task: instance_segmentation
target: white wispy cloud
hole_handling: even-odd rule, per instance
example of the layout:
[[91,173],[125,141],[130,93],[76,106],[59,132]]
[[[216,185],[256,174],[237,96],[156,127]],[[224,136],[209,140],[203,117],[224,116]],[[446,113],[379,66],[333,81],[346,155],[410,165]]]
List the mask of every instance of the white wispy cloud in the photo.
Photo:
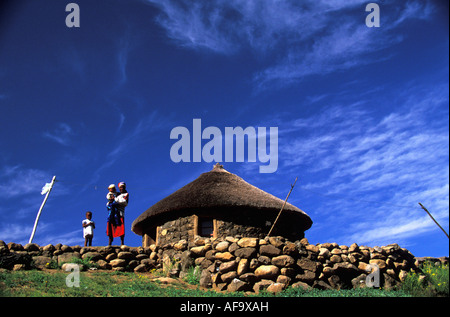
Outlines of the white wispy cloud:
[[[181,46],[197,50],[203,50],[229,55],[248,48],[260,56],[269,56],[276,51],[276,60],[252,76],[258,91],[271,86],[284,86],[300,80],[309,75],[326,74],[388,59],[389,55],[381,57],[373,54],[403,40],[402,34],[392,31],[411,19],[430,19],[434,10],[430,2],[412,1],[396,4],[395,9],[383,10],[389,3],[382,4],[382,26],[375,31],[367,27],[363,21],[368,13],[364,10],[368,1],[357,0],[351,1],[308,1],[248,0],[244,1],[232,0],[197,1],[147,0],[147,2],[159,8],[161,12],[156,21],[166,30],[168,37]],[[360,15],[355,14],[359,8]]]
[[75,133],[71,127],[71,126],[66,123],[59,123],[55,129],[51,131],[47,131],[42,134],[44,137],[54,141],[61,145],[65,146],[69,146],[70,144],[71,138]]
[[0,184],[0,190],[4,195],[4,199],[8,199],[33,193],[39,193],[46,182],[51,182],[51,175],[44,171],[30,168],[25,168],[19,165],[15,166],[4,166],[0,173],[2,181]]
[[[411,94],[409,90],[398,99],[403,101],[395,109],[381,116],[368,110],[363,101],[347,107],[341,104],[327,107],[320,113],[304,118],[285,120],[286,133],[280,133],[279,160],[282,170],[299,171],[311,180],[302,183],[301,187],[305,190],[328,197],[320,203],[320,217],[325,217],[334,225],[345,229],[334,233],[337,240],[362,243],[384,243],[389,240],[393,241],[397,238],[405,238],[437,228],[417,204],[421,201],[431,210],[438,221],[448,224],[449,192],[449,147],[448,118],[448,95],[442,86],[429,88],[427,93],[422,89],[415,88],[416,94]],[[300,170],[306,166],[313,166],[308,171]]]

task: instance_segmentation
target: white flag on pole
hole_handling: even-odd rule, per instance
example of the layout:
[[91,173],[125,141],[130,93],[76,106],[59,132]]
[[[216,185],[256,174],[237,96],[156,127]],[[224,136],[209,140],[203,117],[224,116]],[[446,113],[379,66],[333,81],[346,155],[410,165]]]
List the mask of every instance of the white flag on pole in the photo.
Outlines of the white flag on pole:
[[51,183],[46,183],[42,189],[41,191],[41,195],[43,195],[47,193],[50,189],[51,185]]

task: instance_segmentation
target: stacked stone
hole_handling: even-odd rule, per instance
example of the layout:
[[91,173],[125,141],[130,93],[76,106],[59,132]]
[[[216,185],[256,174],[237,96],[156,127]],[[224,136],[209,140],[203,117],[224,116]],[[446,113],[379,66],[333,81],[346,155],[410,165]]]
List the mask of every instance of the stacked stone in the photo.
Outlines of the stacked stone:
[[[179,271],[183,272],[185,268],[194,265],[199,266],[202,270],[200,284],[204,287],[210,287],[219,291],[253,291],[258,292],[263,289],[273,292],[279,291],[290,285],[294,287],[328,289],[352,288],[365,286],[366,279],[371,274],[378,274],[380,285],[386,288],[394,287],[404,279],[409,271],[418,271],[413,256],[408,250],[401,248],[396,244],[380,247],[368,247],[352,244],[350,247],[333,243],[327,243],[312,245],[305,239],[294,242],[287,241],[282,237],[272,237],[264,239],[252,238],[226,237],[228,238],[212,239],[197,238],[191,246],[184,239],[177,243],[163,246],[159,251],[159,256],[168,259],[172,259],[180,263]],[[176,270],[171,271],[176,274]],[[379,271],[375,272],[376,267]]]
[[132,271],[141,272],[146,271],[156,266],[156,253],[152,251],[156,247],[150,248],[119,246],[93,247],[70,246],[60,244],[54,245],[50,244],[45,246],[40,246],[33,243],[24,245],[13,243],[6,244],[0,240],[0,268],[16,270],[35,268],[39,269],[50,268],[52,263],[57,263],[60,267],[65,263],[69,263],[77,259],[88,260],[96,264],[97,269],[120,271]]
[[98,269],[120,271],[147,272],[154,268],[161,269],[171,277],[184,277],[190,267],[197,267],[201,272],[200,285],[220,291],[251,291],[258,292],[265,288],[270,292],[277,292],[289,286],[305,288],[334,289],[364,287],[367,280],[373,276],[379,276],[380,287],[388,288],[393,287],[402,282],[410,271],[419,272],[416,259],[409,251],[395,244],[379,247],[368,247],[355,244],[348,246],[333,243],[309,244],[306,238],[295,242],[288,241],[281,237],[270,237],[264,239],[237,236],[215,239],[197,237],[193,242],[182,240],[160,246],[152,245],[148,248],[123,246],[87,247],[60,245],[49,245],[41,247],[36,244],[27,244],[23,246],[19,244],[0,241],[0,268],[13,269],[48,268],[50,263],[62,264],[72,262],[74,258],[93,261]]

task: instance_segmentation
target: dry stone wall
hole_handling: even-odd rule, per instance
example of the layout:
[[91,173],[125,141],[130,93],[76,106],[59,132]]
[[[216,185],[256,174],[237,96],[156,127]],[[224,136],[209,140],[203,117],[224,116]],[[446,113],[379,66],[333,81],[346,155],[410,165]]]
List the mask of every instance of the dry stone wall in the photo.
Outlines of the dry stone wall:
[[[410,252],[396,244],[379,247],[368,247],[355,244],[347,246],[330,243],[311,245],[305,238],[299,241],[292,242],[280,237],[271,237],[266,239],[242,237],[237,236],[215,239],[197,237],[192,243],[184,240],[160,246],[152,245],[148,247],[109,246],[103,247],[88,247],[56,245],[39,246],[35,244],[22,245],[0,241],[0,268],[15,270],[36,268],[40,269],[60,267],[64,263],[72,262],[75,257],[80,262],[93,261],[97,269],[104,270],[146,272],[156,269],[164,270],[169,276],[183,278],[190,267],[196,267],[200,275],[200,285],[220,291],[251,291],[258,292],[264,289],[275,293],[289,286],[306,288],[333,289],[364,287],[368,277],[378,274],[381,287],[389,288],[394,287],[403,280],[410,271],[420,272],[418,262]],[[379,270],[374,272],[374,263]]]

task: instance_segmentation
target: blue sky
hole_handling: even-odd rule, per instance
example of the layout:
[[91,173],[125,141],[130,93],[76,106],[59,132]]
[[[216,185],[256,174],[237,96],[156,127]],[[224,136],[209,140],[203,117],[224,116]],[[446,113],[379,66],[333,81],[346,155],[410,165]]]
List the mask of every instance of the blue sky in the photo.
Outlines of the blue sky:
[[109,184],[126,181],[130,195],[130,203],[126,210],[126,245],[140,246],[141,238],[130,231],[131,222],[150,206],[212,168],[214,162],[172,162],[169,152],[175,141],[169,138],[172,128],[182,126],[192,131],[193,118],[202,119],[202,127],[215,126],[223,132],[226,127],[278,127],[278,170],[274,173],[259,173],[260,162],[225,162],[224,167],[257,187],[284,199],[295,177],[300,178],[289,200],[310,215],[314,223],[305,235],[311,243],[333,242],[374,246],[397,243],[419,256],[448,256],[448,240],[417,203],[423,203],[448,232],[449,228],[449,35],[448,3],[435,1],[380,1],[380,28],[370,28],[365,25],[367,1],[212,0],[208,1],[131,0],[75,1],[80,7],[80,28],[69,28],[65,25],[67,1],[5,1],[0,7],[0,192],[0,240],[27,243],[42,198],[40,190],[55,174],[58,180],[43,211],[34,241],[39,244],[83,244],[81,223],[87,210],[91,210],[97,226],[94,235],[94,245],[106,245],[106,189]]

